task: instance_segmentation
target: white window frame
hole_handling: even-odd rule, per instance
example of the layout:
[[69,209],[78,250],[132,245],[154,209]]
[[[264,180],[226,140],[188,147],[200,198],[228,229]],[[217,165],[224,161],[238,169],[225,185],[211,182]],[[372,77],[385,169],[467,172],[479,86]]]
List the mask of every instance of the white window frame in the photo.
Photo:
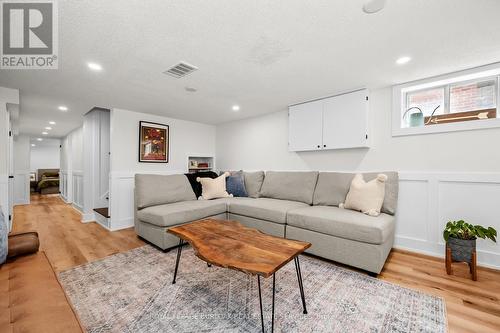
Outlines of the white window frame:
[[[392,124],[392,136],[397,136],[416,135],[448,132],[473,130],[500,127],[500,120],[499,116],[500,108],[500,63],[497,63],[480,67],[411,82],[394,86],[393,91]],[[406,93],[460,83],[465,83],[469,81],[497,77],[497,93],[496,97],[497,109],[497,118],[480,120],[469,121],[437,124],[431,126],[409,127],[402,127],[402,123],[401,119],[403,112],[406,108]],[[445,97],[445,107],[449,108],[448,102]]]

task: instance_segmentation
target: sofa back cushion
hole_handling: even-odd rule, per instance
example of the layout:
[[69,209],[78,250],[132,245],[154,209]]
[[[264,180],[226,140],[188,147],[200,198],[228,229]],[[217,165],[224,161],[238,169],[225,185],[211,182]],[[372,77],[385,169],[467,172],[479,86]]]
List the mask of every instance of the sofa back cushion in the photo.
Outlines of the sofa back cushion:
[[319,173],[315,171],[307,172],[283,172],[267,171],[265,177],[261,190],[260,197],[265,197],[277,199],[288,200],[303,202],[307,204],[312,204],[313,200],[313,195]]
[[258,198],[261,190],[262,185],[264,181],[265,175],[263,171],[258,171],[256,172],[245,172],[243,173],[244,177],[244,182],[246,191],[248,195],[248,197],[254,198]]
[[[351,182],[356,173],[322,172],[321,172],[318,177],[318,180],[314,195],[313,205],[337,206],[345,201],[347,194],[349,191]],[[367,182],[377,177],[378,174],[385,174],[388,178],[385,184],[385,196],[381,212],[394,215],[396,211],[397,205],[399,178],[397,172],[383,172],[363,173],[363,177]]]
[[182,174],[170,175],[137,174],[136,174],[135,177],[135,188],[136,202],[138,209],[140,209],[151,206],[191,200],[196,200],[195,194],[186,176]]

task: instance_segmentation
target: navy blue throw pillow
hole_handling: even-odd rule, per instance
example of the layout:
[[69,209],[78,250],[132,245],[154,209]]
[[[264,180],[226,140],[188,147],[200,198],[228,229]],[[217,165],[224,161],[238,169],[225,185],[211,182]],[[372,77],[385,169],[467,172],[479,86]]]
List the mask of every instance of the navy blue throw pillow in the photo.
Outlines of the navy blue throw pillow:
[[235,197],[248,197],[244,182],[244,178],[243,174],[240,170],[239,172],[235,172],[230,174],[230,176],[226,178],[226,191],[230,194],[231,194]]

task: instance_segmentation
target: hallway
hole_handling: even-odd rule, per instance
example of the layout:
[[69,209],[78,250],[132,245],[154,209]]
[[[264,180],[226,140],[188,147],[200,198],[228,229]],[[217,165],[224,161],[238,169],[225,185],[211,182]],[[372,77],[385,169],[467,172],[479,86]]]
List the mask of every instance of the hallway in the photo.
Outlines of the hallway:
[[32,194],[31,199],[31,204],[15,206],[14,211],[14,220],[12,232],[38,231],[40,239],[40,249],[46,252],[47,256],[55,271],[58,272],[117,253],[125,251],[141,246],[144,242],[137,238],[133,229],[129,229],[113,232],[108,231],[96,223],[80,223],[81,216],[79,212],[66,203],[57,195],[46,195]]

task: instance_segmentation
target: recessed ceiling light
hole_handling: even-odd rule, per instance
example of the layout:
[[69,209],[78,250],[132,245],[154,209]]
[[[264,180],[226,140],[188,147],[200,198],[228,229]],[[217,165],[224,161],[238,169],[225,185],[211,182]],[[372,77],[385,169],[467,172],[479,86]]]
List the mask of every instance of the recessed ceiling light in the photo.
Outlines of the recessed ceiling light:
[[35,147],[37,145],[35,144],[31,144],[32,147]]
[[238,105],[233,105],[232,108],[233,111],[239,111],[240,110],[240,106]]
[[60,106],[57,108],[61,111],[68,111],[68,108],[65,106]]
[[45,127],[46,130],[52,130],[52,127]]
[[43,139],[41,138],[37,138],[37,141],[43,141]]
[[88,68],[94,71],[100,71],[102,70],[102,66],[99,64],[91,62],[90,62],[88,63],[87,64]]
[[383,9],[385,5],[386,0],[367,0],[363,6],[363,11],[368,14],[371,14],[376,13]]
[[44,132],[46,131],[42,132],[42,135],[48,135],[48,132]]
[[50,126],[51,125],[55,125],[57,123],[53,121],[49,121]]
[[405,64],[411,61],[411,58],[407,56],[402,56],[404,57],[401,57],[396,60],[396,64],[401,65]]

